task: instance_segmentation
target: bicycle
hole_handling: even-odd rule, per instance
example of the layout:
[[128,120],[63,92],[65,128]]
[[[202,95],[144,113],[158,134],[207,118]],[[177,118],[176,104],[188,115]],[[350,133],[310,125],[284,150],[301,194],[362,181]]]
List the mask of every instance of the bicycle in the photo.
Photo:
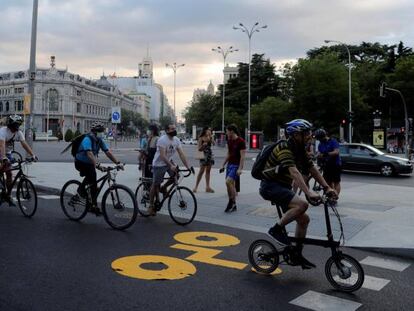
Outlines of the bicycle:
[[[323,194],[321,201],[314,205],[324,204],[325,217],[327,232],[327,240],[321,239],[306,238],[302,240],[304,244],[315,245],[331,249],[332,255],[327,261],[325,265],[325,275],[330,284],[336,289],[346,292],[352,292],[360,289],[364,282],[364,270],[357,260],[350,256],[343,253],[340,249],[341,239],[345,240],[340,216],[335,206],[335,201]],[[288,237],[290,245],[277,249],[271,242],[262,239],[254,241],[250,246],[248,251],[249,261],[256,271],[266,274],[272,273],[279,265],[284,263],[288,265],[298,265],[295,260],[297,253],[294,247],[291,243],[298,240],[293,237]],[[339,240],[335,241],[333,237],[329,213],[329,207],[332,209],[339,222],[341,233]],[[280,206],[276,205],[280,219],[282,215]]]
[[[195,217],[197,210],[197,201],[195,195],[189,188],[179,185],[183,178],[187,177],[194,173],[193,169],[188,169],[182,170],[177,167],[177,172],[174,177],[174,183],[170,186],[165,195],[164,194],[160,203],[157,197],[154,203],[156,210],[160,211],[165,201],[168,199],[168,210],[170,216],[174,222],[180,225],[186,225],[192,222]],[[150,216],[149,210],[150,192],[152,182],[152,178],[141,177],[139,180],[141,181],[135,192],[135,196],[138,202],[138,210],[141,216],[146,217]],[[180,172],[188,172],[184,175],[180,175]],[[171,178],[164,178],[165,181]]]
[[[6,201],[11,197],[11,193],[14,186],[17,181],[17,188],[16,195],[17,201],[19,208],[25,217],[29,218],[33,216],[37,209],[37,193],[33,183],[29,180],[29,176],[26,175],[23,171],[23,165],[30,163],[35,160],[31,158],[28,158],[24,160],[12,161],[11,164],[11,168],[6,171],[12,171],[16,170],[18,171],[13,180],[11,186],[8,191],[7,186],[4,176],[4,171],[0,177],[0,186],[1,190],[0,199],[0,204]],[[17,165],[13,164],[17,163]]]
[[[96,195],[98,197],[104,186],[107,183],[109,187],[103,194],[101,203],[103,216],[105,220],[113,229],[122,230],[129,228],[135,221],[138,213],[138,207],[133,193],[131,189],[123,185],[116,183],[116,177],[117,173],[123,166],[118,165],[111,167],[103,167],[99,168],[101,171],[107,173],[97,180],[98,187],[98,191]],[[78,193],[78,189],[81,184],[79,180],[69,180],[62,188],[60,196],[60,201],[61,207],[65,215],[71,220],[78,221],[84,218],[92,206],[91,185],[85,187],[87,194],[86,200],[81,197]]]

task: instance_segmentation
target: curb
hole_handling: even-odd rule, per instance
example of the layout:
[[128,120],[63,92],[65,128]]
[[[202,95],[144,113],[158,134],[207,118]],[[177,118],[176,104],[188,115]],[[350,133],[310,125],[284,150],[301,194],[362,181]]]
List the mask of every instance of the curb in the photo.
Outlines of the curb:
[[41,185],[39,185],[35,184],[35,187],[36,191],[37,191],[53,195],[57,195],[60,196],[60,193],[61,189],[58,189]]

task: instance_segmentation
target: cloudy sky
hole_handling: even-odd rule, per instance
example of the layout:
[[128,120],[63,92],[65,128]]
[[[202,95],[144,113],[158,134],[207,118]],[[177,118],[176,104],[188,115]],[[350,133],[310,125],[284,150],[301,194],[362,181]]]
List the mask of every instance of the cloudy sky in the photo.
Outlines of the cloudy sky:
[[[256,21],[269,27],[254,35],[252,41],[252,52],[265,53],[274,63],[279,64],[305,56],[306,50],[323,45],[323,39],[333,39],[352,44],[358,44],[363,41],[387,43],[397,43],[401,40],[410,47],[414,47],[414,29],[412,25],[414,1],[410,0],[202,0],[39,0],[37,67],[48,67],[50,55],[55,55],[58,68],[68,67],[70,71],[86,77],[98,78],[103,71],[107,74],[115,72],[119,76],[136,75],[137,65],[145,55],[148,46],[155,65],[155,80],[163,85],[171,104],[173,100],[173,81],[172,70],[164,67],[166,62],[186,63],[186,67],[178,69],[177,78],[177,108],[178,112],[188,104],[195,88],[205,88],[211,79],[215,85],[222,81],[222,56],[210,49],[219,45],[223,47],[233,46],[240,51],[231,55],[228,62],[235,63],[248,60],[248,40],[246,34],[233,30],[232,26],[242,22],[246,25],[253,25]],[[0,19],[2,23],[0,30],[0,72],[28,69],[32,0],[0,0]]]

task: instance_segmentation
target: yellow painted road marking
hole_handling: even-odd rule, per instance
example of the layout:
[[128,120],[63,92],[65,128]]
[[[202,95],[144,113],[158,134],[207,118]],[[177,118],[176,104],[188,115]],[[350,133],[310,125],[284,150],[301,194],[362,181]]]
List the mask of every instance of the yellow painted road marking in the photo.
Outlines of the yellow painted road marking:
[[180,244],[176,244],[169,247],[173,248],[190,251],[194,251],[196,253],[184,259],[193,261],[205,263],[224,267],[237,269],[242,271],[248,264],[238,262],[214,258],[214,257],[222,252],[221,250],[211,249],[189,245]]
[[[221,233],[209,232],[200,232],[194,231],[196,232],[185,232],[174,235],[174,239],[180,243],[200,246],[211,247],[225,247],[237,245],[241,242],[239,239],[231,235]],[[204,240],[199,238],[204,238],[215,239],[213,240]]]
[[[113,261],[111,265],[113,270],[122,275],[134,278],[148,280],[178,280],[192,275],[196,273],[196,267],[191,263],[185,260],[167,256],[147,255],[139,255],[137,256],[130,256],[119,258]],[[152,270],[141,267],[143,264],[164,264],[168,268],[160,270]]]

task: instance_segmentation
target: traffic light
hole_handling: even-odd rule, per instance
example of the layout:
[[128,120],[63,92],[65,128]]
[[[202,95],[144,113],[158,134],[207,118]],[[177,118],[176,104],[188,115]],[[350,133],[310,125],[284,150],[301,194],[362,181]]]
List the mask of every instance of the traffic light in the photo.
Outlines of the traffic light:
[[251,134],[251,148],[256,149],[257,149],[258,145],[258,138],[257,136],[259,135],[255,134]]
[[346,119],[342,119],[341,121],[341,125],[344,126],[345,126],[346,122]]
[[400,130],[401,133],[405,133],[405,127],[401,127]]
[[349,123],[353,123],[354,112],[353,111],[349,111],[348,114],[348,121]]

